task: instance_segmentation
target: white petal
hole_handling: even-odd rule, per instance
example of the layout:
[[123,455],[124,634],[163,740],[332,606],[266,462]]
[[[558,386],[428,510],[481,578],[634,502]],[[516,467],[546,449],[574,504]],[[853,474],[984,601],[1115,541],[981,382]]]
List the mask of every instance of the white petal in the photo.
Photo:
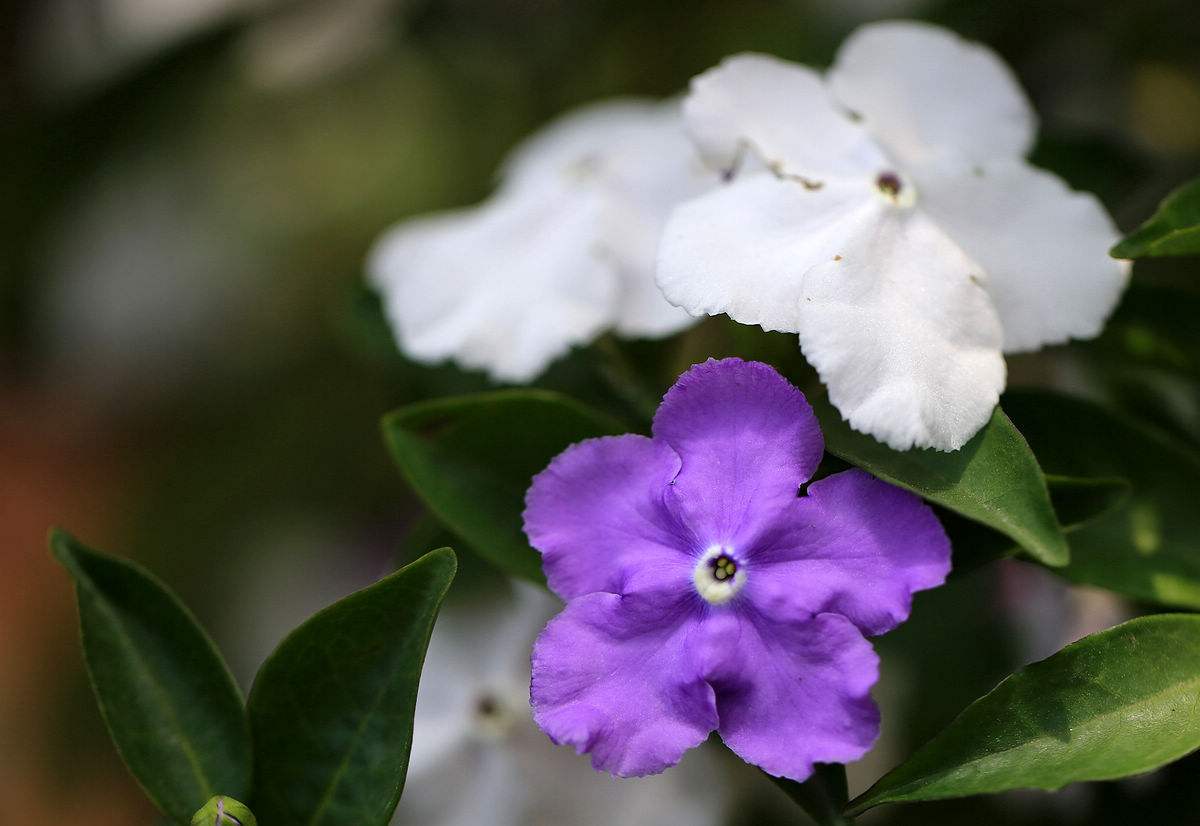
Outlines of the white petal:
[[816,190],[763,172],[738,178],[731,183],[677,208],[665,229],[659,255],[658,282],[668,300],[695,315],[726,313],[740,323],[761,325],[764,329],[792,332],[799,331],[802,280],[806,270],[843,252],[863,213],[873,213],[875,198],[864,182],[832,182]]
[[984,45],[964,40],[951,31],[923,23],[897,21],[870,24],[857,29],[842,45],[828,76],[831,91],[841,103],[861,116],[865,127],[901,165],[925,162],[932,156],[950,154],[972,162],[1001,157],[1023,157],[1032,146],[1037,120],[1013,73],[996,54]]
[[830,400],[854,429],[868,433],[899,451],[916,446],[957,450],[986,423],[1004,386],[1005,368],[1000,351],[1002,330],[983,285],[982,271],[919,210],[898,210],[879,203],[875,219],[864,224],[840,260],[821,263],[804,278],[800,338],[801,348],[828,388]]
[[716,168],[730,172],[736,170],[746,149],[753,150],[770,169],[823,182],[832,177],[857,177],[882,167],[884,159],[867,134],[834,105],[822,77],[809,68],[764,55],[744,54],[728,58],[716,67],[694,78],[683,108],[688,128],[706,160]]
[[1106,251],[1120,238],[1115,226],[1095,195],[1073,191],[1057,177],[1019,160],[1003,160],[968,168],[944,163],[915,172],[923,208],[954,241],[985,268],[988,276],[987,287],[1004,328],[1004,350],[1008,352],[1034,350],[1044,345],[1097,335],[1118,301],[1128,279],[1129,263],[1112,259]]
[[416,360],[432,363],[452,358],[464,367],[487,370],[495,379],[518,382],[531,380],[574,345],[588,342],[606,327],[614,316],[619,285],[612,268],[596,251],[600,204],[597,198],[567,190],[546,193],[502,192],[478,208],[404,222],[382,238],[367,263],[371,282],[382,292],[387,315],[403,351]]
[[573,345],[584,344],[609,327],[630,336],[666,336],[692,323],[691,317],[666,302],[654,282],[655,253],[664,221],[675,204],[710,188],[716,177],[704,169],[683,130],[678,103],[628,100],[586,107],[559,119],[520,146],[505,165],[499,192],[479,207],[401,223],[379,242],[368,263],[372,282],[384,293],[388,316],[403,351],[420,362],[435,362],[452,358],[464,367],[485,369],[495,378],[508,381],[530,381]]
[[683,126],[679,102],[629,98],[582,107],[551,123],[516,150],[505,165],[506,188],[526,191],[551,188],[567,177],[601,198],[601,225],[592,249],[611,266],[619,283],[613,327],[622,335],[632,337],[660,337],[674,333],[694,323],[692,316],[666,302],[654,281],[656,251],[666,219],[675,205],[711,189],[718,177],[703,165]]

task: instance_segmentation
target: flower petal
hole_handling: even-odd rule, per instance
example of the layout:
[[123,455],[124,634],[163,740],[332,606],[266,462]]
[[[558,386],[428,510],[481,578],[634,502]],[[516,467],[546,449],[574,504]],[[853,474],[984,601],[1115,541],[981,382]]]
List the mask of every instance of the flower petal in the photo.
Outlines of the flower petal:
[[674,584],[689,588],[693,563],[687,553],[688,543],[664,504],[664,494],[680,467],[680,458],[668,445],[636,434],[585,440],[560,453],[545,470],[535,476],[526,497],[523,526],[532,546],[541,552],[550,588],[566,601],[593,592],[628,593],[644,586],[658,588]]
[[873,221],[861,223],[854,241],[837,260],[828,260],[806,273],[800,311],[802,350],[828,388],[830,400],[854,429],[871,435],[899,451],[916,446],[957,450],[987,422],[1005,384],[1005,366],[1000,352],[1002,331],[988,295],[984,273],[919,210],[894,209],[880,201]]
[[695,315],[727,313],[732,320],[784,332],[798,332],[803,274],[811,267],[843,251],[863,212],[872,211],[876,198],[864,182],[830,183],[816,190],[763,173],[752,174],[677,207],[667,225],[659,251],[658,282],[667,300]]
[[932,510],[915,495],[879,480],[856,468],[813,482],[806,496],[795,500],[785,517],[763,535],[749,557],[747,586],[743,593],[758,609],[779,622],[802,621],[818,613],[831,612],[845,616],[866,635],[879,635],[897,626],[909,616],[913,592],[941,585],[950,569],[950,542]]
[[729,543],[736,548],[743,535],[795,500],[799,486],[811,477],[823,456],[823,441],[816,418],[802,393],[768,365],[731,358],[697,364],[683,374],[666,394],[653,422],[654,437],[672,446],[683,464],[673,483],[669,501],[681,515],[680,521],[694,533],[692,549],[701,552],[714,543]]
[[684,115],[690,132],[706,160],[715,167],[730,173],[736,171],[747,148],[756,153],[760,160],[776,172],[803,176],[819,183],[830,177],[860,177],[880,167],[883,157],[865,131],[836,108],[820,75],[806,67],[761,54],[743,54],[730,57],[692,80],[690,92],[684,103]]
[[713,690],[699,674],[695,653],[689,642],[699,601],[694,594],[680,592],[675,597],[594,593],[574,599],[546,628],[533,648],[531,696],[535,721],[556,744],[572,744],[579,753],[590,752],[594,767],[621,776],[640,776],[657,773],[679,761],[685,751],[700,744],[718,724]]
[[1129,263],[1112,259],[1107,251],[1120,238],[1114,223],[1094,194],[1072,191],[1061,179],[1019,160],[998,160],[969,169],[945,162],[915,171],[922,198],[922,208],[974,259],[988,271],[987,287],[1004,328],[1004,351],[1026,351],[1076,338],[1097,336],[1128,282]]
[[531,380],[572,346],[589,341],[609,325],[615,311],[619,285],[610,265],[592,252],[601,215],[598,199],[565,192],[501,193],[476,209],[452,212],[402,223],[385,235],[373,250],[368,265],[371,281],[382,293],[386,312],[402,350],[417,361],[432,363],[452,358],[464,367],[487,370],[495,379],[518,382]]
[[604,203],[598,236],[591,245],[593,251],[612,266],[620,284],[614,320],[616,332],[629,337],[658,337],[672,334],[694,323],[692,316],[665,301],[654,280],[656,252],[666,219],[674,206],[713,187],[717,177],[703,165],[685,131],[678,100],[662,101],[628,98],[582,107],[559,118],[526,142],[505,162],[506,187],[528,191],[554,191],[566,174],[581,185],[595,190]]
[[1010,68],[988,47],[961,38],[949,30],[917,22],[894,21],[866,25],[853,32],[842,45],[827,78],[833,94],[841,103],[861,116],[863,125],[901,165],[919,163],[938,155],[949,154],[973,162],[1002,157],[1022,158],[1032,146],[1037,119]]
[[870,644],[848,620],[835,614],[822,614],[804,623],[774,623],[761,617],[739,619],[727,613],[720,624],[708,622],[704,633],[719,635],[708,644],[725,652],[724,660],[711,665],[706,676],[716,693],[720,736],[736,754],[772,775],[802,781],[812,774],[814,762],[850,762],[867,753],[879,733],[879,713],[868,692],[878,678],[878,658]]

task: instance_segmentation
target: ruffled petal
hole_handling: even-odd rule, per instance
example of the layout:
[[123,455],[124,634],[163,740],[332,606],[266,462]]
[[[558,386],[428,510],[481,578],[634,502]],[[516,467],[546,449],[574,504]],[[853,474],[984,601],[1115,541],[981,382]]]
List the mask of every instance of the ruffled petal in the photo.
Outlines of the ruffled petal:
[[693,563],[688,553],[689,543],[664,504],[664,494],[680,468],[680,457],[666,444],[636,434],[585,440],[565,450],[534,478],[526,497],[525,530],[532,546],[541,552],[550,588],[566,601],[593,592],[628,593],[642,588],[689,587]]
[[1061,179],[1019,160],[998,160],[971,168],[945,162],[914,171],[922,197],[922,207],[949,236],[988,271],[987,287],[1003,326],[1005,352],[1027,351],[1075,338],[1087,338],[1098,335],[1128,282],[1129,263],[1112,259],[1107,251],[1119,238],[1118,230],[1098,199],[1092,194],[1072,191]]
[[679,100],[662,101],[628,98],[582,107],[554,121],[515,151],[505,165],[505,187],[527,191],[553,191],[566,178],[595,191],[603,200],[600,229],[591,249],[611,266],[620,283],[613,326],[620,335],[632,337],[659,337],[672,334],[694,323],[694,317],[665,301],[654,280],[656,253],[667,216],[676,205],[713,187],[718,178],[704,166],[684,129]]
[[861,26],[842,45],[827,78],[834,97],[862,118],[862,124],[900,165],[923,163],[936,156],[949,155],[973,162],[996,158],[1022,158],[1032,147],[1037,119],[1014,74],[991,49],[963,39],[951,31],[924,23],[896,21]]
[[654,438],[670,445],[682,460],[682,466],[671,487],[668,502],[693,534],[692,549],[700,552],[718,542],[737,548],[743,537],[795,500],[799,486],[811,477],[823,456],[823,441],[817,420],[803,394],[768,365],[732,358],[699,363],[683,374],[666,394],[653,422]]
[[879,733],[879,713],[868,692],[878,678],[878,656],[852,623],[836,614],[823,614],[803,623],[775,623],[761,616],[738,617],[726,612],[703,627],[706,650],[722,652],[711,656],[705,676],[716,692],[720,736],[736,754],[772,775],[802,781],[812,774],[814,762],[851,762],[867,753]]
[[674,597],[593,593],[574,600],[546,628],[533,648],[531,695],[535,722],[555,743],[573,745],[579,753],[591,753],[593,767],[621,776],[640,776],[657,773],[678,762],[685,751],[702,743],[718,723],[713,691],[700,675],[694,648],[689,644],[699,600],[683,591]]
[[814,183],[827,182],[828,178],[860,177],[880,167],[883,157],[866,132],[836,108],[820,75],[806,67],[761,54],[742,54],[727,58],[718,66],[694,78],[684,105],[684,114],[690,132],[708,163],[728,173],[735,173],[748,150],[776,173],[802,176]]
[[565,192],[543,193],[501,193],[479,207],[401,223],[381,239],[367,263],[370,282],[382,293],[384,308],[402,351],[419,362],[434,363],[451,358],[465,368],[482,369],[498,380],[520,382],[531,380],[572,346],[590,341],[613,321],[620,286],[610,264],[593,251],[603,207],[598,198]]
[[725,314],[742,324],[757,324],[768,330],[798,332],[803,274],[811,267],[843,251],[864,214],[873,214],[875,197],[866,178],[848,183],[830,183],[816,190],[762,172],[739,179],[677,208],[666,226],[659,252],[658,283],[668,301],[695,315]]
[[903,210],[889,207],[881,199],[872,220],[863,223],[842,254],[807,271],[800,307],[800,345],[828,388],[830,400],[854,429],[869,434],[900,451],[914,446],[957,450],[987,422],[1005,383],[1005,366],[1001,355],[1002,331],[988,294],[982,268],[972,261],[918,209]]
[[817,481],[759,539],[747,557],[747,588],[741,593],[766,615],[780,622],[804,621],[816,614],[830,612],[845,616],[867,635],[880,635],[902,623],[909,616],[913,593],[942,584],[950,569],[950,542],[932,510],[915,495],[881,481],[860,470],[852,469]]

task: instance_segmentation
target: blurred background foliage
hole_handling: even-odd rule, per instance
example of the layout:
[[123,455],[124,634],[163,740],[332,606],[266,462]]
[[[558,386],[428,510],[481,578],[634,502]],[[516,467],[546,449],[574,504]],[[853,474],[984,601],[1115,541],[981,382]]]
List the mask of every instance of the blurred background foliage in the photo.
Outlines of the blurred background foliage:
[[[6,822],[148,824],[154,819],[109,744],[84,682],[69,586],[43,549],[47,526],[61,523],[98,548],[121,549],[160,572],[212,630],[243,684],[283,633],[313,611],[443,540],[394,471],[378,437],[381,413],[416,399],[485,388],[481,376],[415,366],[397,354],[372,296],[360,286],[363,257],[376,234],[403,216],[474,202],[488,192],[497,163],[517,140],[560,111],[597,98],[626,94],[671,95],[728,53],[751,49],[824,66],[845,34],[865,19],[913,15],[991,44],[1013,66],[1043,119],[1034,161],[1102,197],[1124,230],[1137,225],[1169,189],[1200,171],[1200,16],[1188,0],[697,0],[9,0],[0,27],[0,785]],[[1013,562],[994,565],[920,598],[912,621],[882,640],[884,734],[878,748],[850,772],[858,792],[1013,668],[1137,610],[1095,590],[1071,589],[1044,572]],[[1140,262],[1123,305],[1100,340],[1010,360],[1010,384],[1048,386],[1106,401],[1195,446],[1200,442],[1200,288],[1194,259]],[[1195,756],[1148,777],[1070,789],[877,810],[863,823],[1192,823],[1200,800]],[[737,351],[783,364],[800,360],[795,341],[712,319],[670,342],[603,342],[556,365],[541,381],[636,422],[640,400],[603,401],[614,354],[660,391],[690,362]],[[748,796],[736,823],[795,822],[787,801],[752,771],[730,764],[727,777]],[[468,555],[456,591],[489,586],[496,574]]]

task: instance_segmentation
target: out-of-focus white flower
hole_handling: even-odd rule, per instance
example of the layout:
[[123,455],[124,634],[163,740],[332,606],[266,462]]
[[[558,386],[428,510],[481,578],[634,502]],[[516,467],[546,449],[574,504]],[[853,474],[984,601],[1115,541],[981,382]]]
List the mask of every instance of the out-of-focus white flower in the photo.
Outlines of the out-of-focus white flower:
[[531,586],[518,584],[515,599],[491,599],[480,605],[446,607],[437,621],[421,677],[411,755],[404,792],[393,824],[429,826],[560,826],[565,823],[574,826],[709,826],[723,822],[727,790],[714,780],[716,768],[705,750],[694,750],[680,765],[657,777],[621,780],[592,769],[588,760],[550,742],[533,724],[529,703],[530,653],[533,639],[560,606],[551,596]]
[[404,221],[379,240],[368,261],[369,278],[384,297],[386,312],[402,351],[420,362],[437,362],[452,358],[463,367],[483,369],[500,381],[530,381],[572,346],[585,343],[608,329],[632,338],[670,335],[693,322],[691,316],[665,302],[654,281],[655,253],[665,219],[675,205],[704,191],[716,178],[705,171],[683,131],[678,104],[628,100],[590,106],[561,118],[518,148],[505,164],[498,191],[478,207]]
[[1035,115],[1012,74],[993,52],[937,27],[905,21],[863,26],[845,41],[828,75],[762,55],[737,55],[695,79],[684,105],[685,121],[707,161],[725,170],[729,184],[677,208],[664,232],[657,278],[668,300],[696,314],[727,314],[736,321],[799,334],[801,347],[828,387],[830,399],[852,426],[895,447],[959,448],[986,423],[1006,381],[1002,352],[1026,351],[1098,333],[1128,280],[1128,264],[1106,256],[1118,234],[1096,197],[1071,191],[1060,179],[1023,161],[1035,138]]

